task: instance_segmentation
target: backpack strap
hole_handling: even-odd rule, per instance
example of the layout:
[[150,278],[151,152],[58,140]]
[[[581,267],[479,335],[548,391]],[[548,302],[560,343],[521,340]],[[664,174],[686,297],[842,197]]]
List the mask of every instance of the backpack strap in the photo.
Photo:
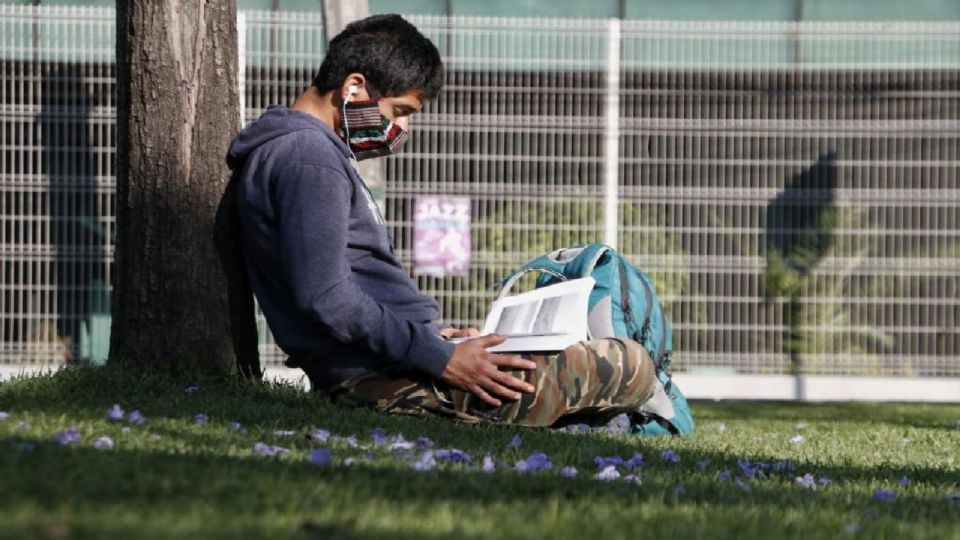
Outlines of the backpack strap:
[[549,267],[531,266],[528,264],[511,274],[501,281],[501,288],[496,300],[499,300],[506,297],[514,284],[524,275],[531,272],[538,272],[548,274],[557,278],[561,281],[566,281],[569,279],[563,273]]

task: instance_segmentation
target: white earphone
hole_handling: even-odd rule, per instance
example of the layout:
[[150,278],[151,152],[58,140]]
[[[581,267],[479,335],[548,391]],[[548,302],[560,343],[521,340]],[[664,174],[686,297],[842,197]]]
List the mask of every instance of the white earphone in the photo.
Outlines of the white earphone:
[[349,101],[352,96],[358,92],[358,87],[355,85],[349,85],[348,88],[348,93],[345,99],[345,101]]

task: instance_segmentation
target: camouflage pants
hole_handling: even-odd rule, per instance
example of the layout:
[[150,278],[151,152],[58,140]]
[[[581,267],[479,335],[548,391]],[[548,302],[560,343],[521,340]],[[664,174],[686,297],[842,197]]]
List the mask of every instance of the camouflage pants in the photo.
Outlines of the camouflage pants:
[[406,373],[375,372],[348,380],[325,392],[335,404],[357,407],[368,407],[387,413],[447,417],[467,422],[490,422],[534,426],[547,426],[574,422],[601,423],[620,413],[636,410],[652,396],[655,377],[653,364],[643,348],[632,340],[602,339],[577,343],[559,353],[523,355],[537,363],[536,370],[508,370],[536,388],[534,393],[526,394],[518,401],[504,401],[500,407],[492,407],[468,392],[453,388],[439,381]]

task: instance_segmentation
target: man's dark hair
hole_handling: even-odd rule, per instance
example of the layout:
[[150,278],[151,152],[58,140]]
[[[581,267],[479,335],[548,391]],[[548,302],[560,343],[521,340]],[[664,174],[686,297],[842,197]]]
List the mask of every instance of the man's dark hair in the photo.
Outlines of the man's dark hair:
[[372,97],[401,95],[411,90],[421,90],[423,99],[433,99],[438,95],[443,83],[443,68],[439,53],[435,46],[411,24],[397,14],[373,16],[351,23],[331,41],[326,55],[313,82],[314,86],[322,93],[339,88],[350,73],[362,73],[367,79],[370,87],[368,91]]

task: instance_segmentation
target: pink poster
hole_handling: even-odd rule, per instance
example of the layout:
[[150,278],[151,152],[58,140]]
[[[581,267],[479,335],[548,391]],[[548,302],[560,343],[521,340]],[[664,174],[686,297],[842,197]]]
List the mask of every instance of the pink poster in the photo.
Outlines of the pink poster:
[[422,275],[449,276],[466,276],[469,270],[471,245],[470,240],[470,200],[465,197],[437,196],[420,196],[414,200],[414,254],[414,273]]

